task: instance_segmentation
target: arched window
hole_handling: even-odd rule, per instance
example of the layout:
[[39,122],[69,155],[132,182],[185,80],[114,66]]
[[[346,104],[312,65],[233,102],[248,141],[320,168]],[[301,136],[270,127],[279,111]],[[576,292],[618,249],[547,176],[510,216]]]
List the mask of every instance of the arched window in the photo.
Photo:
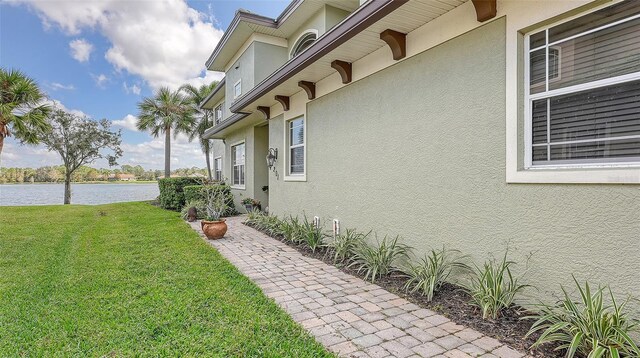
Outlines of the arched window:
[[317,30],[309,30],[302,34],[298,39],[292,49],[290,56],[292,58],[296,56],[300,53],[307,49],[317,38]]

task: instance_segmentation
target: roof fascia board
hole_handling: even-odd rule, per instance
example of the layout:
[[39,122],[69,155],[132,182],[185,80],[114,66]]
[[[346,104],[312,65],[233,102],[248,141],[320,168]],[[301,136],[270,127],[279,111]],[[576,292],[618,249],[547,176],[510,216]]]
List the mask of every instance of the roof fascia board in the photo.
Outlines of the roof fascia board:
[[234,124],[238,123],[240,121],[250,115],[250,113],[236,113],[221,123],[207,129],[203,135],[203,138],[208,139],[212,139],[211,137]]
[[210,68],[215,59],[226,44],[228,40],[241,21],[247,22],[268,27],[279,28],[283,22],[287,20],[292,13],[300,6],[304,0],[293,0],[276,19],[274,19],[245,11],[240,10],[236,12],[234,18],[216,47],[206,62],[206,67]]
[[199,104],[199,108],[203,109],[204,105],[216,95],[221,89],[225,87],[226,80],[225,76],[216,86],[206,98],[200,103]]
[[257,85],[244,95],[235,101],[229,109],[233,112],[239,112],[254,101],[258,99],[284,82],[288,79],[316,61],[374,23],[381,19],[407,2],[409,0],[370,0],[329,31],[324,34],[318,39],[306,50],[286,63],[272,74]]
[[242,20],[243,21],[267,27],[276,28],[278,27],[276,20],[270,18],[255,14],[240,10],[238,10],[235,15],[232,21],[214,50],[206,62],[206,67],[210,68],[214,60],[219,54],[224,47],[231,36]]

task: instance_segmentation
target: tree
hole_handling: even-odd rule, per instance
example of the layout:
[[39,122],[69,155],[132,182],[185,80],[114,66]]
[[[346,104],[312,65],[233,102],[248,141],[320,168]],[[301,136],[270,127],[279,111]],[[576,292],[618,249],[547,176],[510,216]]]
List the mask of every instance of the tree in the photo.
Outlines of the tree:
[[48,105],[43,103],[45,96],[34,81],[19,71],[0,68],[0,156],[1,156],[5,138],[12,135],[17,139],[23,143],[30,144],[38,144],[39,133],[47,132],[50,128],[47,119],[50,109]]
[[212,109],[204,109],[200,108],[200,104],[204,101],[217,85],[219,83],[215,81],[208,85],[201,85],[199,88],[189,84],[181,85],[180,90],[185,92],[190,105],[193,107],[194,113],[196,113],[197,121],[189,135],[189,140],[192,141],[196,138],[199,140],[201,148],[205,156],[207,171],[209,180],[212,180],[212,175],[210,159],[210,140],[203,138],[205,131],[213,125],[212,121],[213,113]]
[[[73,173],[83,165],[91,163],[97,159],[104,158],[108,160],[110,166],[117,165],[116,160],[123,154],[120,148],[121,140],[121,132],[110,132],[110,122],[105,119],[96,121],[69,113],[57,108],[50,116],[50,120],[52,128],[51,132],[42,136],[41,140],[50,151],[55,151],[61,156],[65,169],[65,185],[64,204],[70,204],[71,198],[71,181]],[[107,150],[111,150],[113,154],[103,154]]]
[[149,131],[156,138],[163,134],[165,135],[165,177],[170,178],[171,133],[172,129],[175,138],[179,133],[189,134],[192,131],[195,121],[193,114],[193,108],[185,97],[178,91],[172,91],[166,87],[162,87],[155,93],[154,97],[145,97],[142,102],[138,103],[139,112],[137,124],[138,129],[142,131]]

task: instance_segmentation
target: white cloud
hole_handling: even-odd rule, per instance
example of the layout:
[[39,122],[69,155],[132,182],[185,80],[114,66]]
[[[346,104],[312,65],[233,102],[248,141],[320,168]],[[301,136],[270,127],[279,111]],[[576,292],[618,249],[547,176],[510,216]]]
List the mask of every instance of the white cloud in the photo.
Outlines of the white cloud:
[[221,78],[221,74],[208,74],[203,77],[204,63],[224,32],[215,27],[210,14],[206,14],[189,7],[185,0],[141,1],[124,1],[116,0],[86,1],[60,0],[27,2],[40,16],[45,26],[57,26],[69,35],[79,35],[84,29],[97,30],[112,43],[104,57],[119,71],[123,70],[143,78],[153,90],[165,85],[176,88],[185,82],[194,83],[202,83]]
[[113,120],[112,123],[113,125],[122,127],[132,131],[138,131],[137,126],[136,124],[138,119],[135,115],[127,114],[123,119],[119,120]]
[[129,87],[127,83],[128,82],[123,82],[123,85],[124,91],[128,94],[132,93],[136,95],[140,95],[141,91],[141,87],[136,84],[133,84],[133,85]]
[[[159,169],[164,168],[164,136],[154,138],[149,141],[136,144],[124,143],[121,146],[125,155],[123,160],[119,160],[120,164],[140,165],[146,168]],[[174,139],[172,136],[171,149],[171,163],[172,169],[192,167],[198,167],[202,168],[206,166],[203,154],[197,142],[188,142],[187,136],[180,134]]]
[[[0,166],[5,167],[37,167],[62,164],[60,157],[57,153],[48,151],[43,145],[31,146],[23,146],[10,137],[5,140],[3,151],[0,155]],[[118,160],[119,165],[127,164],[132,165],[141,165],[147,169],[164,169],[164,135],[141,143],[122,143],[123,157]],[[206,165],[199,145],[196,141],[189,143],[187,135],[181,134],[175,138],[171,137],[171,161],[172,169],[196,167],[204,168]],[[136,116],[129,114],[122,119],[112,121],[113,125],[135,130]],[[75,109],[69,109],[57,100],[46,101],[65,111],[82,116],[86,116],[85,112]],[[99,168],[109,168],[107,160],[99,160],[90,165]]]
[[35,168],[43,166],[58,165],[62,164],[62,161],[59,155],[55,152],[50,152],[42,145],[33,146],[27,145],[21,145],[11,137],[10,137],[5,140],[3,151],[0,155],[0,159],[2,167],[30,167]]
[[104,88],[109,79],[106,75],[102,74],[96,75],[93,74],[91,75],[95,82],[98,87],[103,88]]
[[43,101],[54,107],[62,110],[69,113],[84,117],[90,117],[89,115],[80,110],[76,109],[70,109],[68,108],[58,100],[52,99],[49,100]]
[[75,90],[75,86],[73,84],[65,85],[64,85],[60,83],[54,82],[49,85],[50,89],[51,87],[54,91],[57,90]]
[[91,52],[93,51],[93,45],[87,41],[83,39],[77,39],[70,42],[69,46],[71,50],[71,54],[74,59],[80,62],[86,62],[89,60]]

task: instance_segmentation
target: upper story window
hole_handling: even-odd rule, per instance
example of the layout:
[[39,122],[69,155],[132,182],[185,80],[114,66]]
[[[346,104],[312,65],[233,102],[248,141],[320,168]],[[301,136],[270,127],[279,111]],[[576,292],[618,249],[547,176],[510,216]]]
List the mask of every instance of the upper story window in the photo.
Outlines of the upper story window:
[[242,84],[241,80],[238,80],[234,85],[234,90],[233,88],[234,94],[234,99],[235,99],[241,96],[242,92]]
[[219,124],[223,119],[223,114],[224,102],[222,102],[222,103],[215,107],[214,112],[215,124]]
[[627,1],[526,35],[525,93],[526,135],[526,167],[627,165],[640,163],[640,35],[640,2]]
[[296,56],[300,53],[307,49],[317,39],[318,35],[317,30],[308,30],[299,37],[292,48],[290,56],[292,58]]

